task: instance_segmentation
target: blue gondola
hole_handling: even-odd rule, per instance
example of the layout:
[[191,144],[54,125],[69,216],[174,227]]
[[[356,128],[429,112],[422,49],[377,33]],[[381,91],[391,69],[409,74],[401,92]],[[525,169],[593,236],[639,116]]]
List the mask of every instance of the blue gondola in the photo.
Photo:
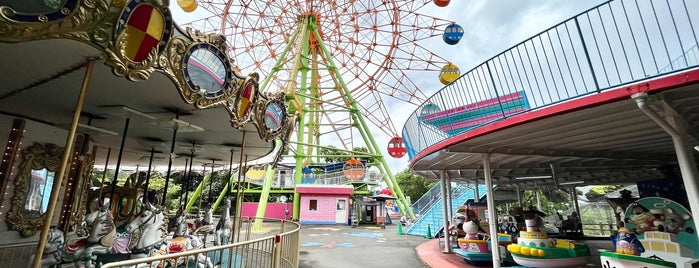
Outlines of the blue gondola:
[[460,25],[454,23],[449,25],[445,28],[445,30],[443,36],[443,38],[444,42],[450,45],[454,45],[458,43],[460,41],[464,34],[464,30],[463,29]]

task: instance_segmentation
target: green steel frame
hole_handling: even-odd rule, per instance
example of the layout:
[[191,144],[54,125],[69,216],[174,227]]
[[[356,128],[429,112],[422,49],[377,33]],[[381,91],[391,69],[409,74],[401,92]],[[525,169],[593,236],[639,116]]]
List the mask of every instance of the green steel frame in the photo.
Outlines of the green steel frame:
[[[320,122],[321,112],[325,110],[322,104],[336,105],[332,103],[322,103],[319,88],[319,69],[328,71],[334,84],[334,88],[338,90],[346,107],[333,108],[332,113],[345,112],[350,114],[352,121],[351,127],[355,128],[360,134],[366,145],[369,152],[350,152],[356,156],[373,157],[381,174],[385,174],[384,180],[391,191],[398,199],[397,204],[401,212],[413,218],[415,217],[402,191],[396,181],[372,135],[358,107],[342,77],[338,74],[336,66],[320,35],[317,24],[317,16],[312,13],[298,16],[298,27],[280,55],[272,70],[261,84],[260,90],[264,91],[272,78],[282,67],[287,56],[293,45],[297,44],[297,51],[293,58],[293,67],[290,71],[289,83],[286,89],[286,97],[290,113],[297,113],[296,132],[296,141],[288,141],[296,145],[296,150],[292,150],[295,161],[295,184],[301,184],[302,176],[302,169],[305,164],[318,162],[321,156],[318,152],[323,146],[319,145],[320,137]],[[293,219],[298,219],[299,215],[300,201],[299,194],[295,192],[293,201],[294,207]]]

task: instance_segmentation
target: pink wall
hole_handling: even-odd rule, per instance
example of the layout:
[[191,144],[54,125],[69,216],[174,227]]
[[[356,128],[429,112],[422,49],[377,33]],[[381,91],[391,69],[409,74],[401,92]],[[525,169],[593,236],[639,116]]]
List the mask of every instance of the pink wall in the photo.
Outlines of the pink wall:
[[[267,203],[265,211],[264,218],[285,219],[285,209],[289,209],[289,213],[286,219],[290,219],[293,214],[293,203]],[[245,202],[241,212],[242,216],[255,217],[259,203],[255,202]]]
[[[341,223],[346,223],[349,213],[349,198],[345,195],[322,195],[306,194],[301,196],[299,222],[303,224],[336,224],[336,213],[337,209],[336,204],[336,199],[341,198],[345,200],[345,209],[347,214]],[[317,199],[317,210],[309,210],[310,199]]]

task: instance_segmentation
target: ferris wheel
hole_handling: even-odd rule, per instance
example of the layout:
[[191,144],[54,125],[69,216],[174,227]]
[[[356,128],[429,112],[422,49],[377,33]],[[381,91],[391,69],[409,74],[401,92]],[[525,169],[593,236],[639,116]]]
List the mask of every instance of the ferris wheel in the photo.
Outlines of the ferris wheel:
[[[373,124],[372,130],[380,130],[393,139],[387,142],[389,154],[394,157],[402,157],[405,153],[400,136],[393,123],[386,103],[391,99],[401,103],[400,114],[406,111],[405,104],[416,106],[421,104],[428,98],[414,80],[415,74],[422,72],[434,72],[433,79],[437,80],[437,74],[448,61],[420,44],[427,39],[442,36],[446,27],[455,24],[450,21],[421,13],[421,9],[433,4],[431,0],[267,0],[263,1],[249,0],[179,0],[178,4],[189,12],[199,5],[189,20],[179,25],[205,32],[215,32],[225,36],[230,49],[229,54],[242,73],[258,72],[262,78],[260,91],[282,91],[286,93],[290,111],[300,116],[292,138],[293,146],[290,150],[297,160],[297,167],[320,159],[319,149],[328,144],[340,144],[339,148],[353,155],[367,155],[378,159],[381,164],[377,167],[389,177],[388,185],[391,189],[395,181],[367,124]],[[358,147],[368,148],[368,152],[355,152]],[[403,194],[397,189],[400,200]]]

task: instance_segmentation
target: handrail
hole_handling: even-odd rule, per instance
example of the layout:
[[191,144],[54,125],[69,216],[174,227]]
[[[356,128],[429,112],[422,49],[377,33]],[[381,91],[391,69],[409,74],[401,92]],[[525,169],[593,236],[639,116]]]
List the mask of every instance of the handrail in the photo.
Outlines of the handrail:
[[[587,95],[600,93],[613,88],[689,69],[699,65],[699,39],[695,25],[699,20],[699,13],[690,11],[699,9],[697,1],[671,0],[663,1],[641,0],[617,0],[605,2],[556,25],[498,54],[470,70],[432,95],[410,115],[403,127],[402,135],[410,158],[438,143],[475,128],[484,126],[505,118]],[[502,102],[504,97],[519,92],[525,97],[526,104]],[[439,121],[425,116],[440,113]],[[464,113],[482,115],[468,118]],[[452,114],[448,111],[460,111],[460,114]]]
[[[228,261],[229,267],[233,260],[242,266],[267,267],[275,268],[280,267],[298,267],[298,257],[300,245],[300,224],[296,222],[279,219],[265,219],[266,222],[273,221],[280,223],[279,232],[263,237],[230,244],[192,250],[176,253],[122,261],[117,262],[107,263],[101,266],[102,268],[123,267],[128,267],[140,264],[150,265],[164,261],[182,258],[185,263],[190,261],[190,257],[195,262],[204,261],[209,260],[212,253],[219,257],[219,261],[224,261],[223,254],[228,254]],[[255,218],[248,218],[247,222],[250,227],[255,220]],[[250,233],[255,231],[250,228],[247,229],[248,238]],[[287,230],[286,224],[292,224],[291,230]],[[234,260],[233,256],[234,254],[238,254]]]

